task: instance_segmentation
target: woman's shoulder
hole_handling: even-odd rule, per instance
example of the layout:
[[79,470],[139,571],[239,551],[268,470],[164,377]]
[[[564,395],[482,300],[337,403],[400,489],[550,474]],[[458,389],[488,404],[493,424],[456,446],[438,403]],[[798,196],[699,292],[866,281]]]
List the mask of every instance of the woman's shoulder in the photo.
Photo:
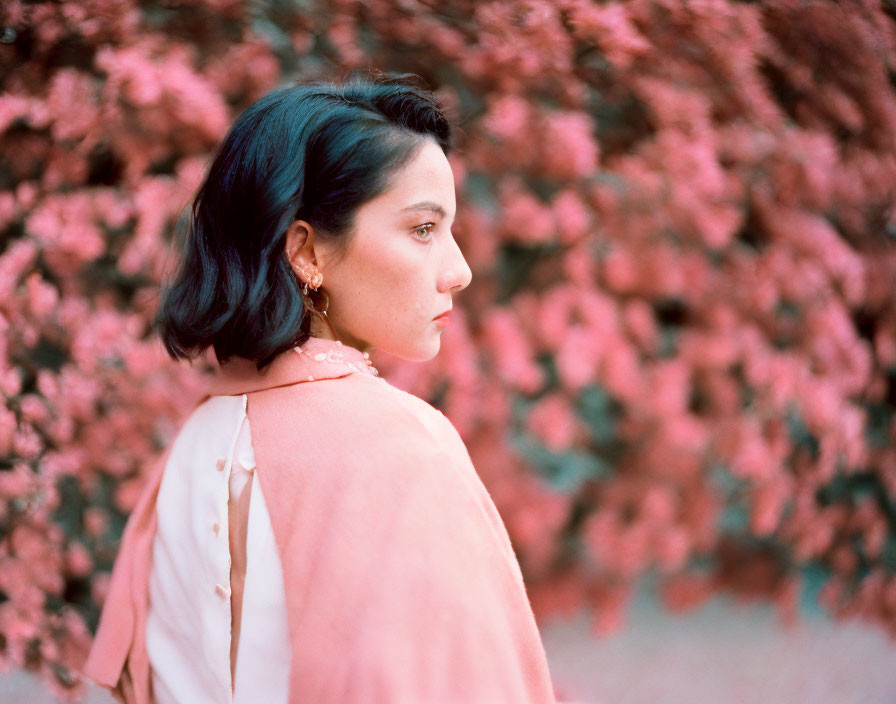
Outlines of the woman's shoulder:
[[385,506],[411,506],[434,498],[477,507],[481,501],[481,489],[476,484],[475,471],[464,445],[447,416],[427,402],[380,379],[357,375],[269,389],[249,396],[248,411],[254,450],[262,480],[277,497],[275,502],[287,516],[314,506],[326,506],[330,514],[346,507],[346,513],[361,521],[366,507],[375,512]]
[[422,398],[395,386],[383,378],[362,374],[352,374],[336,379],[323,380],[318,384],[309,384],[307,391],[312,394],[317,402],[326,404],[343,417],[363,417],[371,420],[380,419],[381,424],[390,421],[396,416],[429,426],[442,432],[446,430],[445,424],[451,425],[446,416],[437,408]]
[[435,454],[466,455],[466,449],[454,426],[443,412],[423,399],[391,384],[383,378],[362,374],[351,374],[344,377],[316,381],[270,390],[249,401],[250,416],[254,408],[258,417],[284,428],[290,427],[297,442],[304,442],[313,437],[318,448],[327,447],[346,452],[353,448],[380,458],[390,454],[431,456]]

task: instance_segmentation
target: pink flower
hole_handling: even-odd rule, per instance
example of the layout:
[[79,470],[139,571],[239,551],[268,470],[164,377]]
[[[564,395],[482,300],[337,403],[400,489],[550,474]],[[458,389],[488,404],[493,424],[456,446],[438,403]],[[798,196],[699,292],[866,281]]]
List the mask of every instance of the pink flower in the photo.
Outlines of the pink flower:
[[33,473],[25,463],[17,463],[11,471],[0,473],[0,495],[5,499],[26,497],[33,487],[35,478]]
[[786,502],[792,490],[787,481],[776,479],[761,484],[752,490],[753,501],[750,516],[750,528],[756,536],[767,536],[773,533],[778,525]]
[[57,273],[66,276],[74,274],[83,263],[99,257],[105,249],[105,242],[96,224],[88,197],[83,192],[70,195],[57,195],[47,197],[26,219],[26,229],[43,245],[45,256]]
[[129,202],[113,189],[97,189],[92,192],[95,210],[107,227],[114,229],[124,227],[132,215],[132,208]]
[[691,541],[687,530],[679,526],[670,526],[660,531],[656,538],[656,545],[655,549],[657,560],[662,569],[668,571],[675,571],[684,567],[690,554]]
[[527,393],[535,392],[543,384],[543,373],[534,361],[529,343],[522,333],[517,321],[509,311],[496,307],[488,311],[484,317],[483,328],[485,332],[485,340],[493,356],[496,373],[517,388]]
[[9,301],[16,289],[19,277],[30,270],[37,255],[38,249],[34,241],[26,239],[13,241],[0,256],[0,300]]
[[654,413],[661,417],[671,417],[682,413],[687,409],[691,393],[690,370],[681,360],[665,360],[658,363],[651,368],[647,383],[650,389],[650,395],[647,401]]
[[85,529],[90,536],[94,538],[99,538],[105,535],[108,529],[108,513],[104,510],[98,507],[89,507],[85,510],[83,518]]
[[651,532],[649,526],[643,522],[636,522],[625,527],[618,533],[614,554],[614,567],[622,577],[633,577],[647,567],[651,558]]
[[73,140],[83,138],[98,122],[100,113],[95,96],[94,80],[86,74],[70,69],[62,69],[53,75],[47,98],[47,107],[53,116],[53,137],[57,140]]
[[608,287],[614,291],[620,293],[632,292],[636,290],[640,280],[639,274],[634,261],[629,252],[621,248],[614,248],[607,253],[603,260],[603,276]]
[[6,92],[0,96],[0,133],[4,132],[12,123],[28,114],[30,110],[31,100],[27,96]]
[[591,217],[588,209],[577,192],[571,189],[565,189],[555,196],[552,206],[558,234],[561,241],[567,244],[572,244],[576,242],[587,233],[591,223]]
[[617,587],[594,588],[591,599],[593,610],[591,629],[594,634],[599,637],[608,637],[619,632],[624,624],[628,599],[630,598],[631,588],[627,586]]
[[9,453],[12,446],[13,437],[15,433],[17,425],[17,420],[15,415],[12,411],[5,407],[0,407],[0,454],[5,455]]
[[528,243],[538,243],[548,241],[554,236],[555,232],[554,216],[551,210],[532,195],[517,185],[502,185],[501,194],[502,220],[500,224],[500,232],[505,239]]
[[58,303],[59,296],[56,288],[49,284],[41,278],[40,274],[33,272],[26,279],[26,289],[30,311],[35,317],[40,318],[48,315],[55,310]]
[[41,398],[34,394],[29,393],[20,398],[20,409],[24,419],[35,425],[40,425],[48,418],[49,414],[48,410]]
[[705,602],[715,590],[715,586],[710,578],[700,575],[683,574],[664,577],[660,585],[659,593],[665,606],[676,611],[684,611],[695,607]]
[[14,453],[25,459],[33,460],[39,456],[44,447],[43,443],[33,426],[29,423],[25,423],[20,425],[13,435],[12,442],[12,446]]
[[569,282],[583,288],[590,287],[596,276],[596,263],[593,255],[589,248],[581,245],[569,247],[563,258],[563,271]]
[[58,445],[63,445],[70,442],[74,436],[75,432],[75,426],[72,417],[62,415],[52,420],[46,429],[51,439]]
[[750,479],[767,481],[778,472],[782,459],[768,445],[756,420],[751,417],[719,423],[714,437],[715,447],[728,462],[731,470],[738,476]]
[[636,29],[630,17],[630,11],[622,4],[595,5],[589,2],[580,1],[571,4],[570,21],[576,36],[588,42],[595,42],[611,62],[622,68],[627,68],[638,56],[647,52],[652,44]]
[[37,375],[37,387],[43,397],[52,402],[56,399],[59,393],[59,380],[53,373],[46,369],[40,369]]
[[[658,139],[647,148],[650,160],[665,161],[669,167],[680,170],[693,163],[692,154],[695,149],[700,149],[699,137],[709,136],[708,129],[712,104],[710,98],[705,92],[693,90],[667,78],[648,75],[639,75],[633,79],[633,86],[639,98],[651,107],[651,112],[658,123],[659,133]],[[685,143],[691,141],[690,150]]]
[[841,409],[841,399],[833,384],[825,380],[807,378],[800,386],[799,390],[801,414],[809,429],[818,434],[823,434],[836,425]]
[[598,169],[599,147],[593,136],[593,127],[591,119],[586,113],[569,111],[549,114],[544,118],[543,133],[539,143],[542,149],[542,161],[546,175],[561,179],[573,180],[590,176]]
[[67,549],[65,558],[67,568],[70,574],[79,577],[83,577],[89,574],[93,567],[93,561],[87,549],[80,542],[72,542]]
[[596,566],[603,568],[609,568],[614,558],[619,529],[617,520],[610,510],[599,510],[585,520],[582,531],[582,538],[589,554]]
[[577,390],[592,382],[595,378],[602,355],[602,340],[596,335],[594,331],[582,325],[573,325],[568,328],[565,334],[560,347],[556,354],[556,364],[559,376],[564,387],[573,390]]
[[485,131],[503,140],[514,142],[520,142],[528,139],[530,126],[531,114],[530,102],[518,95],[507,94],[491,99],[491,104],[487,112],[482,119],[482,125]]
[[90,421],[94,416],[94,403],[100,391],[97,380],[84,375],[72,365],[65,365],[60,372],[60,387],[62,391],[62,395],[59,405],[61,411],[69,415],[75,420]]
[[630,336],[638,345],[646,350],[650,350],[656,345],[658,338],[658,330],[651,307],[645,301],[638,299],[627,301],[624,307],[622,314],[625,328]]
[[616,398],[632,402],[640,396],[644,387],[645,381],[638,357],[634,349],[629,345],[617,340],[606,341],[598,374],[598,379]]
[[563,345],[569,324],[569,318],[574,308],[577,295],[577,289],[563,285],[557,285],[545,290],[540,297],[540,301],[534,322],[542,334],[542,339],[534,341],[545,349],[555,351],[560,349]]
[[677,501],[672,491],[666,487],[658,484],[654,484],[647,487],[639,501],[641,514],[645,520],[658,526],[664,526],[674,520],[677,509]]
[[576,438],[580,429],[578,420],[570,407],[570,400],[557,393],[542,397],[534,406],[527,416],[526,423],[528,430],[538,436],[542,443],[551,450],[558,451],[569,448]]

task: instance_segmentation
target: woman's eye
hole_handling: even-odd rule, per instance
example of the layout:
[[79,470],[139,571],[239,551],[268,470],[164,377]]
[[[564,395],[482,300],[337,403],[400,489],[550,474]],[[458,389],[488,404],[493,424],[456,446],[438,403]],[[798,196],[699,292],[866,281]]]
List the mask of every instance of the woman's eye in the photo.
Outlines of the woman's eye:
[[429,239],[429,235],[432,228],[435,226],[434,223],[428,223],[415,228],[414,232],[417,233],[424,232],[424,237],[418,237],[418,239],[422,239],[424,240]]

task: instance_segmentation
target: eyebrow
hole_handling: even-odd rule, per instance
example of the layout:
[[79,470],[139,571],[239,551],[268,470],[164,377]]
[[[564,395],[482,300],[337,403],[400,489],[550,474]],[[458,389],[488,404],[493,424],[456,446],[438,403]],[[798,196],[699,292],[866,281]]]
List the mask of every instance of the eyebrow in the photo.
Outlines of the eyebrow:
[[446,213],[443,207],[439,204],[433,201],[422,201],[401,209],[401,212],[411,212],[428,211],[433,212],[442,217],[446,217]]

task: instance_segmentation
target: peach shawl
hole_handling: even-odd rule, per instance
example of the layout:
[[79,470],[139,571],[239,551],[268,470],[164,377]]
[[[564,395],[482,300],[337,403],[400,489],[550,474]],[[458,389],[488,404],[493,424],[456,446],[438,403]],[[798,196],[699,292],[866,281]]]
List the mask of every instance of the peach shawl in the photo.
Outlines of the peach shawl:
[[[238,359],[221,366],[206,395],[247,393],[257,469],[283,569],[291,654],[289,701],[294,704],[405,703],[555,704],[545,653],[507,532],[453,424],[433,406],[369,373],[360,350],[314,336],[301,347],[283,353],[261,374],[249,360]],[[145,630],[155,502],[168,451],[159,458],[125,528],[96,637],[82,671],[128,704],[152,704]]]

